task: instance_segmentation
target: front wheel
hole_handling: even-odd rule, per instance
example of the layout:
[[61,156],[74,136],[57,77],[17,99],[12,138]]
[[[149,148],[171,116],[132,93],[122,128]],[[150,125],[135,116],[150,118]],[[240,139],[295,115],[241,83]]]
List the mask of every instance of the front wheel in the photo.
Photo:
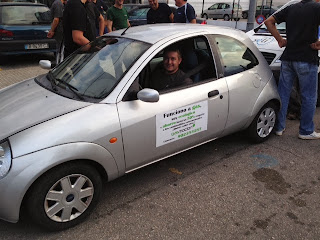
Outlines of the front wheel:
[[29,192],[27,200],[27,210],[29,215],[34,221],[34,222],[42,227],[52,231],[60,231],[74,226],[81,222],[91,213],[98,201],[101,193],[102,185],[102,181],[100,176],[96,169],[89,165],[84,163],[76,163],[78,164],[67,163],[50,170],[38,179]]
[[229,15],[224,15],[223,19],[225,20],[223,21],[229,21],[230,19]]
[[248,129],[248,133],[250,138],[253,142],[260,143],[266,141],[270,136],[275,124],[276,118],[276,109],[275,105],[271,103],[267,103],[267,104],[262,107],[262,108],[256,116],[253,121],[250,125]]

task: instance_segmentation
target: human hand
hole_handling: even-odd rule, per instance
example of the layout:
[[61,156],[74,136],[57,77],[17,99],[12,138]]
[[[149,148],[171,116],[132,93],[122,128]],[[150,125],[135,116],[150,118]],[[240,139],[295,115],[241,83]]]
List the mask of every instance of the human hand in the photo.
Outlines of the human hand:
[[287,40],[283,38],[281,38],[278,42],[279,47],[281,48],[286,46],[287,44]]
[[310,47],[315,50],[320,50],[320,41],[319,40],[315,42],[311,44],[310,43]]
[[52,38],[54,36],[54,32],[50,30],[47,35],[48,38]]

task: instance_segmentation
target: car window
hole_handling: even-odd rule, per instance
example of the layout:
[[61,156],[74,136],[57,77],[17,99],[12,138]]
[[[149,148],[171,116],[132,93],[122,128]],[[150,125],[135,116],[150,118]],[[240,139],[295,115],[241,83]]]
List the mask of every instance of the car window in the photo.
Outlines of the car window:
[[215,4],[211,6],[210,9],[210,10],[214,10],[218,8],[219,4]]
[[235,39],[230,37],[222,36],[216,36],[215,38],[217,43],[218,49],[220,53],[222,62],[224,69],[224,76],[228,76],[242,72],[252,68],[258,64],[258,60],[257,59],[252,52],[247,46]]
[[1,24],[14,25],[23,25],[46,24],[50,24],[52,20],[49,8],[48,8],[44,6],[2,6],[0,9],[1,13],[0,14],[1,17],[0,22]]
[[[78,94],[91,98],[101,99],[106,97],[113,89],[136,60],[136,59],[148,49],[150,45],[145,43],[124,38],[118,38],[102,37],[97,39],[88,45],[83,47],[74,53],[54,69],[52,71],[53,76],[55,79],[59,79],[67,83],[76,90]],[[60,81],[56,83],[61,86],[66,86]],[[90,50],[84,50],[89,46],[90,46]]]
[[170,48],[179,49],[182,59],[179,68],[184,74],[184,79],[189,78],[187,85],[175,85],[175,82],[163,88],[157,88],[163,83],[155,82],[163,80],[158,76],[164,74],[166,70],[164,64],[164,49],[160,50],[145,67],[129,90],[127,96],[133,92],[137,93],[140,89],[147,88],[151,88],[157,90],[160,94],[181,89],[182,88],[190,87],[203,82],[210,81],[217,78],[216,75],[215,65],[207,39],[204,37],[194,37],[196,38],[191,38],[180,41],[168,47]]
[[149,9],[150,8],[139,8],[141,9],[136,9],[131,11],[128,13],[129,17],[129,20],[140,19],[146,19],[147,17],[147,13]]

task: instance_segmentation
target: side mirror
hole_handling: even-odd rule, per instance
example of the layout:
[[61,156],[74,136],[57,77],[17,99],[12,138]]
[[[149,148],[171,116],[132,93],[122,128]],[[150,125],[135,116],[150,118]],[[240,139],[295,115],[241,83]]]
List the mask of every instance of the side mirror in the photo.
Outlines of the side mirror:
[[49,70],[55,67],[56,65],[56,63],[52,63],[51,61],[47,60],[40,60],[39,63],[40,67],[44,69],[48,69]]
[[152,89],[147,88],[143,89],[137,93],[137,96],[139,100],[146,102],[158,102],[159,100],[159,92],[153,89]]

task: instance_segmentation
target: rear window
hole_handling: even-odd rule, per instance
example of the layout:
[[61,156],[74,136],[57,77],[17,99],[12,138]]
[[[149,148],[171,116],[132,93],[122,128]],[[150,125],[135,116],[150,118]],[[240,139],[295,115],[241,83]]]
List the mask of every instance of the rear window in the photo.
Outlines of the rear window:
[[52,19],[51,16],[50,10],[48,7],[42,6],[28,6],[25,5],[21,6],[4,6],[0,7],[0,23],[4,25],[27,25],[46,24],[50,24]]

